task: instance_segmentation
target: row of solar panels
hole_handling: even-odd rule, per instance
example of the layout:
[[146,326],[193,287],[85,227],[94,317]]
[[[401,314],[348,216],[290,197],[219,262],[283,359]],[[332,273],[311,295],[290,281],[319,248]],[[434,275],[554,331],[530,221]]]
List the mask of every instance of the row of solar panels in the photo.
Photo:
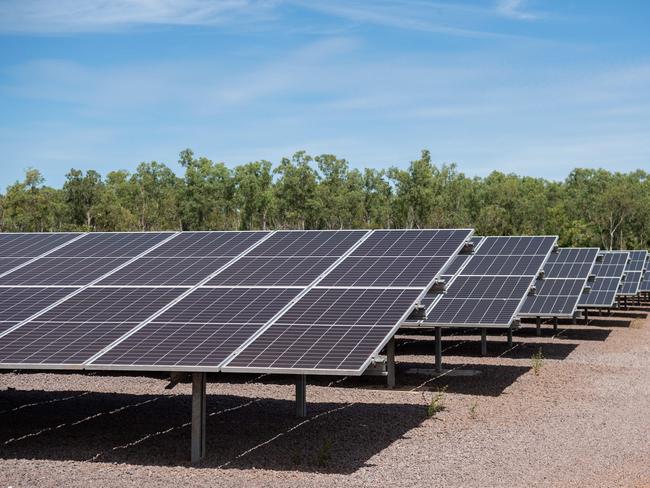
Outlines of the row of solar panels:
[[318,231],[51,234],[0,234],[0,258],[3,269],[0,279],[0,366],[7,368],[75,368],[212,371],[257,371],[360,374],[394,333],[440,272],[465,244],[472,230],[387,231]]
[[[516,316],[562,316],[573,314],[577,306],[612,306],[625,267],[630,275],[643,272],[645,253],[629,260],[626,252],[605,253],[602,261],[594,265],[598,249],[562,249],[554,253],[556,236],[472,238],[470,229],[431,230],[226,232],[47,234],[0,234],[0,368],[60,368],[361,374],[401,325],[508,327]],[[407,319],[420,304],[426,306],[426,318]],[[590,294],[582,293],[592,272],[596,277]]]

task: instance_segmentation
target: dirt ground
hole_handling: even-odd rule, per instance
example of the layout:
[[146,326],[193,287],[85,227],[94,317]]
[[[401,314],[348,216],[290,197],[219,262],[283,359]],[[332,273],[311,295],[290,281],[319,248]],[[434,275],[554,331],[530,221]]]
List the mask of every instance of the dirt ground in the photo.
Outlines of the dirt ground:
[[[309,377],[307,419],[294,417],[294,388],[285,377],[209,376],[207,460],[196,466],[190,466],[190,384],[181,384],[168,391],[165,376],[118,376],[0,372],[0,487],[75,486],[410,486],[480,487],[487,486],[602,486],[650,487],[650,321],[645,317],[650,308],[639,307],[607,317],[594,316],[589,326],[562,324],[556,332],[547,324],[538,338],[533,325],[526,325],[515,334],[513,348],[508,348],[504,336],[490,336],[487,357],[481,357],[477,331],[444,335],[444,364],[451,372],[438,377],[421,373],[432,363],[433,341],[431,335],[399,336],[397,354],[399,388],[386,390],[384,378]],[[437,412],[428,411],[433,397],[443,409]],[[541,350],[542,360],[532,359]]]

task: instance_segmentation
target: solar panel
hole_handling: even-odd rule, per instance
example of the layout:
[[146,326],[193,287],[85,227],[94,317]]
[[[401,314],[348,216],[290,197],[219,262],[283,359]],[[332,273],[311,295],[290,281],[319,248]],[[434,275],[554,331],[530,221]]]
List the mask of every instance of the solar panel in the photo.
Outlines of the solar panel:
[[643,276],[644,272],[645,263],[647,255],[647,251],[643,250],[638,250],[636,251],[630,251],[630,256],[625,269],[625,276],[620,290],[618,294],[625,296],[633,296],[638,293],[641,280]]
[[[473,254],[459,254],[454,257],[450,264],[444,269],[442,277],[445,281],[449,281],[453,276],[453,275],[457,274],[467,261]],[[479,245],[484,238],[480,236],[473,236],[469,241],[473,248],[473,249],[477,249]]]
[[613,306],[625,269],[629,253],[624,251],[607,251],[602,253],[602,261],[595,264],[592,272],[596,277],[588,294],[584,294],[579,298],[578,306],[583,307],[601,307],[608,308]]
[[213,288],[209,289],[199,289],[180,301],[164,313],[94,361],[95,366],[108,365],[119,368],[144,367],[156,369],[163,366],[167,369],[171,366],[184,368],[217,367],[299,293],[299,289],[255,288]]
[[241,232],[228,232],[211,231],[207,232],[184,232],[147,254],[148,257],[178,257],[182,258],[195,257],[225,257],[234,258],[246,250],[269,233],[265,231]]
[[562,248],[556,253],[552,253],[544,267],[544,279],[536,281],[536,293],[526,298],[519,313],[520,316],[530,316],[570,317],[574,316],[578,303],[585,288],[599,251],[597,248]]
[[[360,374],[397,329],[419,299],[433,283],[439,272],[459,251],[471,234],[471,230],[412,230],[408,231],[375,231],[324,277],[283,312],[276,320],[272,321],[244,347],[242,351],[227,360],[221,370],[236,372],[300,372],[312,374]],[[387,266],[399,257],[408,258],[402,269],[393,268],[392,274],[381,275],[381,266],[361,268],[357,264],[361,258],[368,258]],[[427,284],[423,284],[418,258],[432,258]]]
[[[415,230],[411,231],[312,231],[185,233],[110,233],[88,234],[0,278],[8,280],[6,287],[29,282],[33,287],[22,297],[32,306],[15,308],[21,297],[7,298],[7,328],[0,335],[0,362],[3,367],[48,367],[103,369],[226,370],[361,374],[413,307],[471,235],[471,230]],[[269,353],[281,348],[281,354],[274,358]],[[332,273],[331,283],[324,281]]]
[[[639,292],[650,292],[650,272],[645,271],[643,275],[642,279],[639,286]],[[650,256],[649,254],[646,258],[645,269],[649,269],[650,263]]]
[[400,320],[405,311],[409,310],[420,294],[419,290],[377,289],[366,290],[326,289],[315,288],[309,292],[230,362],[224,370],[243,368],[262,369],[347,369],[356,370],[368,360],[370,355]]
[[0,278],[0,285],[32,285],[81,286],[89,283],[127,262],[129,258],[78,258],[74,257],[62,258],[44,257],[5,275]]
[[0,288],[0,334],[16,324],[56,302],[70,293],[70,290],[66,288],[44,288],[22,287],[14,287],[10,288]]
[[88,288],[0,338],[0,363],[45,364],[78,364],[88,359],[94,354],[131,329],[154,312],[178,296],[183,290],[168,288]]
[[81,238],[50,254],[51,257],[72,257],[76,258],[91,257],[115,258],[120,257],[135,257],[143,252],[173,235],[173,233],[165,232],[158,233],[152,232],[142,232],[138,233],[124,232],[108,233],[98,232],[96,233],[88,233]]
[[201,367],[219,369],[221,363],[264,327],[271,319],[309,286],[368,232],[364,231],[280,231],[273,234],[197,287],[170,308],[112,346],[104,354],[92,360],[92,368],[106,365],[121,369],[152,369],[165,368],[184,369]]
[[60,246],[72,240],[80,235],[79,233],[0,233],[0,256],[4,258],[13,257],[19,257],[30,258],[37,257]]
[[474,254],[469,257],[460,271],[451,278],[444,295],[436,297],[427,309],[427,318],[419,325],[438,327],[450,326],[507,327],[511,324],[541,269],[555,245],[557,238],[552,236],[534,236],[530,237],[485,237],[477,247]]
[[243,257],[234,265],[225,270],[207,283],[207,285],[242,286],[307,286],[335,262],[337,258],[332,256],[319,257]]

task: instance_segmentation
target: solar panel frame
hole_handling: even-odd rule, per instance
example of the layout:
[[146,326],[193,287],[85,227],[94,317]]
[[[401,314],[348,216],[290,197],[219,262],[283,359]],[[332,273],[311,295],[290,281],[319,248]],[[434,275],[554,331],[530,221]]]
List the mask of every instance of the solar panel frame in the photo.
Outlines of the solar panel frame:
[[519,317],[546,317],[573,318],[578,308],[578,303],[592,273],[599,252],[599,248],[560,248],[555,256],[550,256],[544,267],[544,278],[536,283],[536,294],[526,298],[519,312]]
[[[242,373],[267,373],[290,374],[347,375],[357,376],[362,374],[391,338],[399,329],[401,325],[418,303],[439,278],[440,270],[429,281],[423,288],[413,287],[418,292],[414,294],[415,299],[392,327],[385,327],[386,331],[380,336],[384,338],[376,343],[375,347],[362,363],[359,359],[356,363],[357,367],[350,366],[346,369],[339,367],[344,363],[335,368],[330,366],[325,368],[303,367],[236,366],[232,365],[240,355],[244,354],[265,332],[275,325],[279,327],[286,324],[280,323],[282,315],[276,321],[272,321],[269,326],[258,334],[238,353],[224,363],[221,370],[225,372]],[[451,261],[460,251],[473,233],[473,229],[452,229],[451,231],[459,232],[463,237],[450,253],[447,260]],[[369,248],[362,243],[349,255],[353,257],[359,255],[367,255],[369,251],[364,249]],[[331,289],[337,287],[321,286],[319,281],[313,288]],[[404,287],[392,287],[376,287],[380,289],[404,289]],[[403,230],[392,230],[372,231],[375,232],[403,232]],[[345,289],[367,289],[367,287],[339,287]],[[306,324],[312,327],[329,327],[326,325]],[[345,325],[333,325],[330,329],[347,327]],[[344,258],[339,265],[344,265]],[[366,327],[358,325],[354,327]],[[360,247],[361,251],[357,252]]]
[[[474,327],[479,328],[509,328],[520,311],[527,294],[515,299],[457,298],[448,298],[442,293],[432,300],[426,310],[427,318],[423,320],[403,322],[403,327],[431,328],[429,327],[460,328]],[[464,262],[457,273],[453,275],[447,286],[447,290],[453,290],[455,281],[465,276],[475,276],[484,277],[493,275],[477,274],[476,266],[472,265],[472,260],[478,258],[482,262],[487,262],[485,256],[515,256],[519,264],[522,255],[516,252],[528,252],[527,256],[541,256],[543,259],[535,259],[536,269],[524,263],[518,270],[525,270],[525,275],[502,272],[513,267],[508,265],[507,260],[495,267],[486,266],[503,280],[518,276],[527,276],[530,290],[557,242],[557,236],[514,236],[496,237],[492,236],[484,238],[469,259]],[[461,312],[466,315],[469,321],[460,321]],[[434,311],[440,316],[436,319],[431,319]],[[542,254],[542,250],[547,250],[546,254]],[[483,309],[483,314],[478,313]],[[457,313],[452,314],[455,309]]]
[[629,251],[630,255],[625,270],[625,276],[622,282],[618,295],[625,297],[637,295],[644,272],[645,263],[647,256],[647,251],[643,250],[634,250]]
[[[602,262],[597,262],[593,268],[593,273],[596,277],[592,284],[590,293],[582,295],[578,303],[578,307],[583,309],[590,308],[611,308],[614,304],[622,280],[629,255],[628,251],[601,251],[602,258]],[[607,285],[604,290],[600,287]]]
[[646,270],[644,273],[639,286],[639,292],[643,292],[645,293],[650,292],[650,272],[647,271],[650,266],[650,252],[646,259],[645,268]]
[[[112,370],[139,370],[150,371],[154,370],[177,371],[194,371],[217,372],[222,371],[222,365],[225,361],[218,365],[212,366],[180,365],[152,365],[101,364],[101,358],[105,355],[109,355],[111,350],[119,348],[122,343],[137,334],[151,323],[157,323],[157,319],[176,304],[173,304],[155,315],[96,355],[84,364],[86,369]],[[263,255],[257,248],[263,245],[268,239],[277,242],[272,245],[278,248],[278,242],[286,241],[285,239],[272,238],[280,234],[279,238],[288,233],[296,235],[309,233],[316,237],[316,233],[334,233],[338,231],[317,231],[278,231],[270,233],[259,241],[245,252],[233,259],[232,266],[245,257],[269,255],[265,253]],[[176,303],[180,302],[187,296],[199,289],[227,289],[232,287],[221,285],[206,285],[219,273],[215,273],[215,276],[211,276],[195,287],[186,295],[180,298]],[[361,236],[348,251],[327,269],[333,268],[341,260],[354,249],[354,245],[358,245],[372,231],[353,231],[357,236]],[[281,309],[273,318],[278,316],[292,303],[305,293],[310,287],[303,287],[302,291],[290,302]],[[277,256],[296,256],[282,251]],[[296,288],[294,287],[280,287],[265,287],[266,288]],[[314,243],[312,238],[305,241]],[[262,327],[257,330],[258,334]],[[326,252],[331,254],[332,250]],[[247,339],[252,340],[253,336]]]

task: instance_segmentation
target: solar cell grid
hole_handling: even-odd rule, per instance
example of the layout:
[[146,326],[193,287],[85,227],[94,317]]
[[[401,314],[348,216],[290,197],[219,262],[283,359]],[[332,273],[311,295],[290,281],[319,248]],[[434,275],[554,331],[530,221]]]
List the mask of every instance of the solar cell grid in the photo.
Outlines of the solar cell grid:
[[185,297],[152,321],[112,348],[92,363],[97,366],[109,364],[118,368],[180,366],[188,368],[197,367],[217,367],[230,355],[293,299],[301,290],[277,288],[235,288],[200,288]]
[[646,251],[641,250],[639,251],[630,251],[630,256],[625,269],[625,276],[619,294],[626,296],[635,296],[638,292],[645,265],[645,260],[647,255]]
[[0,274],[5,273],[30,260],[30,258],[0,258]]
[[0,325],[0,333],[4,332],[12,326],[16,324],[58,301],[67,295],[72,291],[68,288],[0,288],[0,319],[2,322]]
[[451,256],[456,254],[458,250],[458,243],[466,240],[471,232],[470,230],[456,229],[443,229],[441,230],[406,230],[400,231],[376,230],[358,247],[353,251],[352,256],[399,257],[424,256]]
[[246,256],[295,256],[299,257],[316,256],[341,256],[366,234],[366,231],[278,231],[250,252]]
[[319,284],[325,286],[369,286],[392,287],[424,287],[431,281],[432,277],[437,275],[448,261],[448,257],[437,257],[349,257],[324,278]]
[[0,233],[0,257],[26,257],[30,258],[37,257],[71,240],[80,235],[79,233]]
[[134,257],[138,255],[173,235],[174,234],[169,232],[161,233],[149,232],[137,233],[132,233],[128,232],[124,233],[108,233],[98,232],[84,235],[83,237],[50,254],[51,257],[72,257],[76,258],[87,257],[103,257],[107,258],[126,257]]
[[587,294],[581,296],[578,305],[584,307],[611,307],[614,303],[616,295],[620,289],[621,279],[625,269],[625,265],[628,259],[629,253],[625,251],[608,251],[602,253],[602,260],[594,266],[593,272],[596,276],[595,280],[591,285],[591,291]]
[[337,257],[242,257],[234,264],[221,272],[209,281],[206,285],[234,286],[238,285],[245,286],[307,286],[319,276],[336,261]]
[[128,258],[76,258],[72,257],[66,258],[44,257],[0,277],[0,285],[12,285],[16,286],[27,285],[81,286],[88,284],[126,262]]
[[485,237],[475,249],[475,254],[468,258],[459,272],[450,279],[445,295],[432,299],[427,311],[427,317],[421,324],[428,326],[509,326],[527,296],[530,289],[556,242],[556,238],[547,236],[534,236],[532,237]]
[[561,248],[549,258],[549,262],[544,267],[544,279],[536,282],[536,294],[527,297],[519,313],[522,316],[535,316],[570,317],[574,316],[579,301],[582,297],[586,284],[599,251],[597,248]]
[[214,258],[194,257],[185,258],[169,257],[163,257],[151,258],[147,256],[140,258],[105,278],[99,283],[103,285],[114,285],[163,286],[193,286],[216,271],[229,262],[231,258],[225,257]]
[[185,290],[170,288],[117,288],[89,287],[36,318],[32,321],[45,322],[126,322],[139,323],[177,297]]
[[182,258],[197,257],[227,257],[232,258],[237,256],[268,234],[268,232],[259,231],[249,232],[212,232],[183,232],[146,255],[150,257],[178,257]]
[[501,277],[459,276],[458,275],[444,297],[449,298],[478,298],[503,299],[520,298],[527,293],[531,285],[531,281],[530,277],[522,276]]
[[353,374],[362,366],[373,353],[376,347],[391,331],[391,327],[356,326],[352,327],[339,326],[297,325],[279,324],[275,323],[234,359],[223,370],[274,369],[278,371],[307,370],[336,370],[342,372],[348,371]]

